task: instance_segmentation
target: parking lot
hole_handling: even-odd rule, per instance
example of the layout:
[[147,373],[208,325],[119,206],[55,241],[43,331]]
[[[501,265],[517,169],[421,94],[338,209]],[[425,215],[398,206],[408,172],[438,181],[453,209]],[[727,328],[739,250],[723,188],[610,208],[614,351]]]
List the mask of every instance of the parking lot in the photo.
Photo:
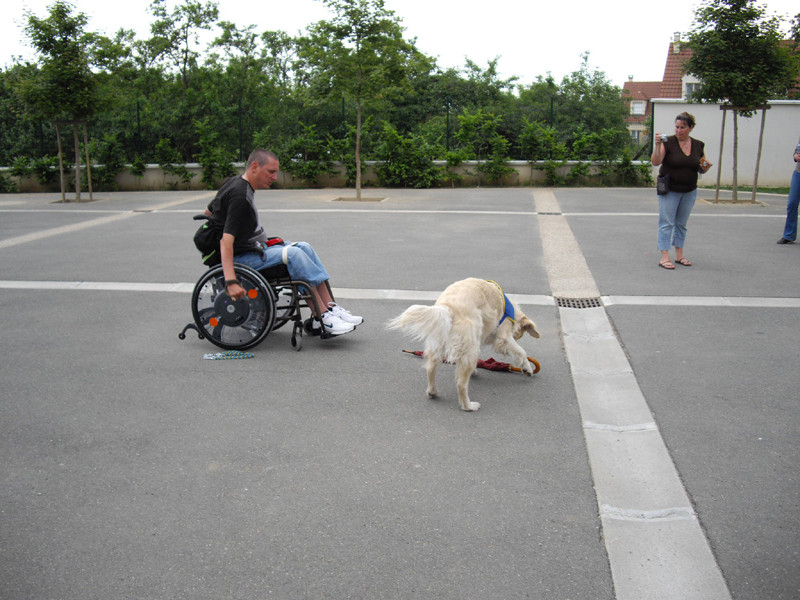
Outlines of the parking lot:
[[[0,195],[0,303],[4,317],[0,452],[0,599],[126,599],[383,598],[595,600],[693,599],[778,600],[800,598],[800,491],[797,396],[800,301],[800,244],[779,246],[787,197],[761,194],[757,204],[712,203],[713,192],[702,191],[689,223],[686,253],[695,266],[658,269],[656,196],[653,189],[479,189],[367,190],[364,195],[382,201],[348,202],[348,190],[272,190],[256,192],[256,203],[267,234],[311,242],[325,263],[337,301],[366,320],[354,333],[328,340],[305,337],[300,353],[291,348],[289,327],[273,332],[242,360],[206,360],[217,348],[191,333],[181,342],[177,334],[191,319],[190,292],[204,269],[190,239],[213,192],[97,193],[93,202],[61,204],[59,194]],[[423,361],[401,351],[422,349],[383,325],[413,303],[431,303],[450,282],[472,276],[495,280],[538,326],[542,339],[520,341],[543,368],[534,377],[478,370],[469,387],[479,412],[459,411],[452,366],[439,369],[439,400],[426,398]],[[578,308],[575,299],[590,299],[590,308]]]

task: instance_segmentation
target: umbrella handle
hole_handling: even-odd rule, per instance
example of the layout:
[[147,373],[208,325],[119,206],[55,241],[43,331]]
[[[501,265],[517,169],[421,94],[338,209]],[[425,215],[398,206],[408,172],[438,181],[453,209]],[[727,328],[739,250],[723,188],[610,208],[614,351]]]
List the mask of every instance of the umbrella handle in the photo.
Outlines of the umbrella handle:
[[[539,372],[541,368],[540,363],[535,359],[531,357],[527,357],[528,361],[534,365],[533,375]],[[522,369],[513,366],[509,366],[509,370],[515,372],[522,372]]]

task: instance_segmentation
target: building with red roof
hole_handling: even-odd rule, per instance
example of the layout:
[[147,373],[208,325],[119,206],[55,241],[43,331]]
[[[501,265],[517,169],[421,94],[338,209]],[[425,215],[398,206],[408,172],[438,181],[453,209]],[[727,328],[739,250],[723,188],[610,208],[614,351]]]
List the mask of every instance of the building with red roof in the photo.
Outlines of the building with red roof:
[[684,66],[693,52],[680,41],[680,32],[675,32],[674,40],[670,43],[663,77],[661,81],[639,82],[630,79],[623,86],[623,97],[629,107],[629,115],[626,121],[633,140],[641,144],[649,139],[649,133],[648,124],[652,115],[652,98],[687,98],[699,83],[698,79],[693,76],[684,74]]
[[[670,44],[666,59],[663,77],[661,81],[651,82],[636,82],[631,79],[623,85],[623,98],[629,106],[629,115],[626,121],[633,140],[641,145],[649,140],[649,130],[648,126],[653,109],[651,99],[656,98],[665,98],[688,99],[701,84],[700,80],[694,76],[685,73],[685,66],[692,55],[692,51],[680,38],[680,32],[675,32],[673,40]],[[793,44],[791,40],[785,40],[784,44]],[[800,79],[797,86],[800,87]]]

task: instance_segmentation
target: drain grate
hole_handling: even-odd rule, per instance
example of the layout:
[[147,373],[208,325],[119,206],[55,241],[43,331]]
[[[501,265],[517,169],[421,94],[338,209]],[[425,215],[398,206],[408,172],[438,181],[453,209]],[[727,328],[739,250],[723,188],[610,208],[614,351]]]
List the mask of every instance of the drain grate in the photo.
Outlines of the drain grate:
[[558,307],[576,308],[577,309],[594,308],[603,307],[600,298],[555,298]]

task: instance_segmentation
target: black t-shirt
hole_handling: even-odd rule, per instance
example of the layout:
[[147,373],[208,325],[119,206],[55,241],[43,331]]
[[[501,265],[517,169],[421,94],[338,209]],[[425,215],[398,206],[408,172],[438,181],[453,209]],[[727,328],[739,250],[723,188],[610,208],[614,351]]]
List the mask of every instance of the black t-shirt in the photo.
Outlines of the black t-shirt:
[[704,142],[691,138],[691,150],[689,155],[684,154],[676,136],[669,136],[666,146],[666,152],[659,171],[659,175],[670,174],[670,191],[685,193],[696,189],[698,177],[700,161],[704,154]]
[[220,236],[226,232],[234,237],[234,254],[259,250],[258,242],[265,241],[266,237],[260,224],[257,211],[254,204],[254,190],[246,180],[239,176],[227,179],[222,185],[215,197],[208,206],[208,210],[212,213],[210,222]]

